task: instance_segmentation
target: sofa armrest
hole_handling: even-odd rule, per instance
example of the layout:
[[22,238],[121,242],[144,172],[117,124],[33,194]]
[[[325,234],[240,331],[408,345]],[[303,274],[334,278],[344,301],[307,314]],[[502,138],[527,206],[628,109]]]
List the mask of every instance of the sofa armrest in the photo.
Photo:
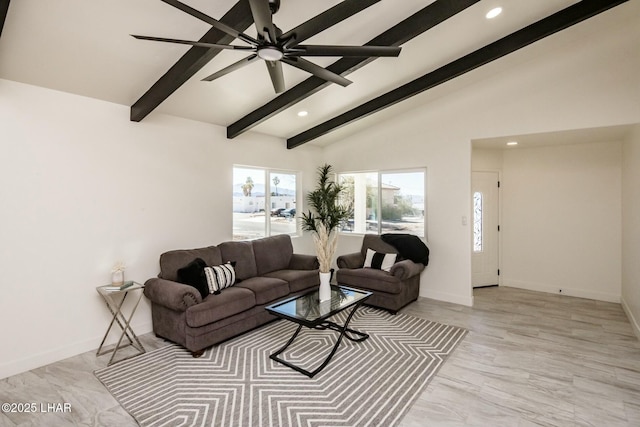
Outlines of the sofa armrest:
[[404,260],[394,264],[391,268],[390,271],[391,274],[401,280],[405,280],[416,275],[421,273],[425,266],[421,263],[416,263],[410,260]]
[[296,270],[314,270],[319,268],[319,264],[316,256],[311,255],[297,254],[293,253],[289,265],[289,269]]
[[150,301],[175,311],[181,312],[186,311],[187,308],[202,302],[202,298],[198,290],[191,286],[169,280],[157,278],[151,278],[145,282],[144,294]]
[[349,269],[362,268],[364,264],[364,258],[360,252],[356,252],[358,253],[353,253],[339,256],[337,259],[337,266],[340,268],[345,268]]

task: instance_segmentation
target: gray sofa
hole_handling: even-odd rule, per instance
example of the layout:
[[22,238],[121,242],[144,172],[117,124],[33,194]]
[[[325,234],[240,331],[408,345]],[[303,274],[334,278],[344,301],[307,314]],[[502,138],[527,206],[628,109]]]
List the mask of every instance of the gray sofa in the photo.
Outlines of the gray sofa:
[[[396,248],[386,243],[378,235],[364,235],[360,252],[339,256],[336,261],[339,268],[336,274],[336,279],[339,284],[366,290],[372,292],[371,296],[365,304],[385,309],[394,314],[403,307],[418,298],[420,285],[420,274],[425,268],[424,264],[401,258]],[[368,248],[380,253],[394,253],[399,255],[389,272],[371,268],[363,268]]]
[[[190,350],[195,357],[199,356],[206,348],[275,319],[264,307],[269,304],[293,294],[301,293],[319,285],[318,262],[315,256],[294,254],[290,236],[280,235],[251,241],[234,241],[204,248],[185,250],[176,250],[164,253],[160,257],[160,275],[146,281],[144,293],[152,305],[153,330],[156,335],[179,344]],[[238,283],[222,290],[220,294],[210,294],[203,299],[200,292],[192,286],[178,282],[178,271],[197,258],[203,259],[208,267],[235,261],[235,270]]]

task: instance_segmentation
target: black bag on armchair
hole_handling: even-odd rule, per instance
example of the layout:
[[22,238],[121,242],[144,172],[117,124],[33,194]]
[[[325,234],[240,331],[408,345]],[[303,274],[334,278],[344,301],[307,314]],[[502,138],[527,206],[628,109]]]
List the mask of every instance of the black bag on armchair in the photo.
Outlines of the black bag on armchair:
[[429,249],[419,237],[409,234],[392,234],[390,233],[381,235],[381,239],[385,242],[395,247],[398,251],[402,258],[411,260],[417,263],[421,263],[427,266],[429,261]]

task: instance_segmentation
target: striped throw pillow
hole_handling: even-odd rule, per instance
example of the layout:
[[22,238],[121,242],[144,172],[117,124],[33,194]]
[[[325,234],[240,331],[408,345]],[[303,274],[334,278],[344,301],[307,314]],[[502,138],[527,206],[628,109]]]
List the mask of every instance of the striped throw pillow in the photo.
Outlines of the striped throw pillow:
[[372,268],[381,270],[389,272],[391,268],[394,264],[396,260],[397,254],[391,253],[386,254],[376,252],[368,248],[365,260],[364,267]]
[[207,281],[209,292],[213,294],[219,294],[221,290],[233,286],[236,281],[236,276],[234,266],[232,263],[221,264],[223,265],[205,267],[204,271]]

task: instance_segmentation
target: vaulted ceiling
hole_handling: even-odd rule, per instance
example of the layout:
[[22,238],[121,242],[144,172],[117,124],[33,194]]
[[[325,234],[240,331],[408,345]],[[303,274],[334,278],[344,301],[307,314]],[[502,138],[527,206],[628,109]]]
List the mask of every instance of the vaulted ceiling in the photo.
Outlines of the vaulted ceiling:
[[[342,126],[358,126],[358,120],[473,70],[620,4],[627,0],[401,0],[368,1],[371,5],[310,38],[307,44],[360,45],[371,44],[403,46],[399,58],[306,58],[354,81],[347,87],[331,84],[295,68],[284,65],[285,92],[276,96],[262,60],[210,82],[200,80],[242,58],[243,53],[133,39],[132,34],[242,45],[219,30],[159,0],[112,0],[100,2],[81,0],[50,1],[34,0],[0,0],[0,78],[8,79],[130,106],[131,120],[143,122],[155,114],[163,113],[224,126],[230,139],[250,130],[287,139],[289,149],[314,140]],[[188,5],[254,37],[256,33],[247,0],[183,0]],[[286,31],[339,4],[358,3],[352,0],[283,0],[280,9],[273,17],[276,25]],[[503,13],[490,21],[484,15],[495,6],[503,6]],[[300,118],[297,113],[303,110],[309,113]]]

